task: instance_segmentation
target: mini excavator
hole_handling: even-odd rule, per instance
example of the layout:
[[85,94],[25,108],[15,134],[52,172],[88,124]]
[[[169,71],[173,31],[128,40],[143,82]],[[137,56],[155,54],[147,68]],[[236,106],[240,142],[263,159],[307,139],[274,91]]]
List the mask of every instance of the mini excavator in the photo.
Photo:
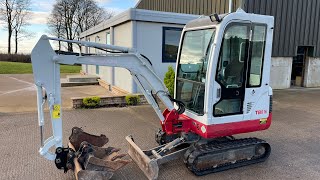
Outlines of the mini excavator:
[[[72,129],[69,146],[62,146],[62,123],[60,77],[60,64],[72,65],[77,64],[94,65],[125,68],[129,71],[141,91],[160,119],[161,129],[156,132],[155,138],[160,146],[147,150],[141,150],[130,135],[126,137],[129,145],[128,153],[132,159],[140,168],[148,179],[157,179],[160,165],[179,158],[183,159],[186,167],[196,175],[204,175],[265,161],[270,156],[271,148],[267,141],[257,138],[248,138],[236,139],[233,135],[264,130],[270,128],[272,116],[272,89],[270,85],[270,70],[274,20],[272,16],[249,14],[239,9],[233,13],[218,15],[202,16],[186,24],[182,32],[177,58],[175,80],[174,98],[170,96],[166,87],[155,72],[150,60],[145,56],[132,48],[88,42],[48,37],[43,35],[37,43],[31,54],[34,78],[37,89],[38,117],[41,136],[41,146],[39,153],[47,159],[53,160],[59,169],[79,169],[78,174],[87,174],[82,179],[98,179],[94,172],[100,172],[99,176],[109,178],[111,175],[101,173],[108,168],[115,170],[130,162],[121,159],[122,155],[109,156],[114,152],[118,152],[116,148],[105,148],[101,147],[108,141],[104,135],[96,136],[85,133],[82,129],[76,127]],[[58,41],[77,44],[82,47],[95,48],[109,53],[99,54],[73,53],[53,50],[49,41]],[[43,136],[44,118],[44,105],[47,100],[50,111],[53,135],[45,141]],[[161,100],[166,109],[162,112],[159,107],[157,99]],[[55,152],[49,151],[52,147],[56,148]]]

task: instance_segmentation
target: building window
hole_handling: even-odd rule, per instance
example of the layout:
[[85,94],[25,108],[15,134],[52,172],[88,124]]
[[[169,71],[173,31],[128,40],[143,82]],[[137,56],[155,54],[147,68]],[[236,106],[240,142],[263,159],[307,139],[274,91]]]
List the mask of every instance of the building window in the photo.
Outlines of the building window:
[[99,72],[99,65],[96,65],[96,73],[98,76]]
[[[90,47],[86,47],[86,53],[90,54]],[[90,42],[90,38],[87,38],[87,41]]]
[[[101,42],[100,41],[100,37],[98,36],[96,36],[95,41],[97,43]],[[96,65],[96,73],[98,76],[99,72],[99,67],[100,66]],[[101,51],[97,49],[95,49],[96,54],[101,54]]]
[[107,32],[106,35],[106,43],[107,45],[111,45],[111,37],[110,32]]
[[163,34],[162,53],[162,62],[176,62],[179,44],[182,30],[182,28],[170,27],[163,27]]
[[[99,36],[96,36],[95,38],[95,42],[98,43],[100,43],[100,39],[101,40]],[[95,48],[95,52],[96,54],[100,54],[101,53],[100,50],[99,50]]]

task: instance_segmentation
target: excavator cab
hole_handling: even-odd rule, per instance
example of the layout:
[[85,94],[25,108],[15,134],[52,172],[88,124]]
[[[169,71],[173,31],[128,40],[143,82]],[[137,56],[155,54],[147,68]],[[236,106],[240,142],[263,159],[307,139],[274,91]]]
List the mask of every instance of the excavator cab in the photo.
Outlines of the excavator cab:
[[273,17],[251,14],[250,15],[239,9],[236,13],[203,17],[190,22],[185,27],[183,31],[177,61],[177,66],[175,96],[176,99],[182,101],[185,105],[186,110],[184,114],[191,119],[194,125],[201,128],[198,130],[194,130],[206,138],[210,138],[254,131],[262,130],[268,128],[271,122],[271,104],[272,90],[269,84],[271,57],[271,49],[273,26]]

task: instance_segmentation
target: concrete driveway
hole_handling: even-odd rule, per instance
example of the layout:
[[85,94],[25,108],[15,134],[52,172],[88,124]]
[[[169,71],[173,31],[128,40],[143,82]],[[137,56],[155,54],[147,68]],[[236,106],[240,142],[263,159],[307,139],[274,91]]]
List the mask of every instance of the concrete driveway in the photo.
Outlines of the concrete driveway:
[[[33,74],[0,74],[0,113],[9,112],[20,112],[33,111],[37,110],[36,101],[36,88],[33,82]],[[65,109],[70,109],[72,106],[71,97],[76,97],[99,96],[105,96],[112,95],[110,92],[100,86],[94,85],[89,86],[62,87],[62,107]],[[65,77],[67,75],[62,73],[61,77]]]
[[[272,152],[270,157],[266,162],[249,166],[200,177],[196,177],[190,172],[186,168],[181,160],[167,163],[161,167],[160,175],[159,179],[176,179],[174,180],[191,179],[242,179],[246,180],[261,179],[320,179],[320,145],[319,141],[320,115],[320,90],[306,89],[308,90],[294,90],[276,91],[274,96],[273,123],[270,129],[265,131],[254,133],[246,134],[236,137],[251,137],[253,136],[267,140],[272,145]],[[40,140],[35,111],[28,113],[7,113],[0,115],[0,151],[2,155],[0,159],[0,179],[33,179],[37,180],[44,179],[74,179],[73,175],[70,171],[66,174],[56,169],[54,163],[46,160],[39,155],[37,151],[39,147]],[[114,108],[87,110],[83,109],[77,110],[67,110],[63,112],[63,127],[65,144],[73,126],[83,127],[88,132],[99,134],[105,134],[110,138],[109,146],[121,147],[124,153],[127,148],[127,144],[124,138],[127,134],[132,134],[137,144],[143,148],[150,148],[156,145],[154,141],[154,132],[159,126],[158,118],[148,105],[123,108]],[[114,174],[113,179],[146,179],[138,167],[133,162]],[[50,124],[47,120],[46,132],[48,136],[50,129]]]

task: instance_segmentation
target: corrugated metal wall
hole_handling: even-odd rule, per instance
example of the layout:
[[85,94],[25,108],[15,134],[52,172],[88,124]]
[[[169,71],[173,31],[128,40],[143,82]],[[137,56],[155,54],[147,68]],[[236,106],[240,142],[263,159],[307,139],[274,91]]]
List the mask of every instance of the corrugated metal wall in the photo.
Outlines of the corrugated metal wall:
[[[229,10],[229,0],[142,0],[137,6],[136,8],[140,9],[144,9],[160,11],[173,12],[192,14],[203,15],[207,15],[215,13],[219,13],[219,14],[228,12]],[[240,7],[241,0],[233,0],[233,11]]]
[[[314,56],[320,57],[320,0],[233,0],[233,12],[239,7],[243,8],[246,12],[269,15],[275,16],[275,26],[272,56],[281,57],[291,57],[296,56],[297,46],[314,46]],[[137,6],[137,8],[161,11],[194,14],[203,14],[208,15],[214,13],[226,13],[229,9],[229,0],[142,0]]]
[[314,55],[318,57],[320,56],[320,32],[319,34],[320,26],[320,0],[243,0],[243,7],[246,12],[262,14],[271,15],[275,17],[275,27],[274,35],[272,56],[286,57],[289,56],[296,56],[297,46],[314,46]]

